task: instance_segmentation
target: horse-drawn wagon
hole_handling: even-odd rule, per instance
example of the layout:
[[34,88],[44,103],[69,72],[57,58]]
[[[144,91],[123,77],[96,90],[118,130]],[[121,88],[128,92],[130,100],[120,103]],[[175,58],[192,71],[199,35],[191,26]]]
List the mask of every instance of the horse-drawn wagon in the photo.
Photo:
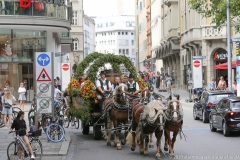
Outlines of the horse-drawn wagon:
[[[115,76],[120,76],[121,72],[120,69],[120,65],[123,64],[128,70],[131,73],[137,78],[137,74],[135,68],[132,63],[127,57],[123,56],[118,56],[111,54],[92,53],[83,60],[78,66],[74,75],[74,77],[69,84],[68,89],[70,97],[70,110],[69,114],[78,117],[81,121],[81,129],[83,134],[85,135],[89,134],[89,127],[93,125],[93,135],[95,140],[98,140],[102,138],[102,129],[105,124],[106,120],[104,116],[104,111],[99,104],[99,100],[96,94],[95,83],[97,75],[100,67],[104,67],[105,64],[110,63],[113,69],[106,71],[106,77],[113,83]],[[80,89],[78,83],[78,79],[83,76],[89,78],[84,83],[83,87]],[[105,98],[109,96],[109,94],[107,94]]]

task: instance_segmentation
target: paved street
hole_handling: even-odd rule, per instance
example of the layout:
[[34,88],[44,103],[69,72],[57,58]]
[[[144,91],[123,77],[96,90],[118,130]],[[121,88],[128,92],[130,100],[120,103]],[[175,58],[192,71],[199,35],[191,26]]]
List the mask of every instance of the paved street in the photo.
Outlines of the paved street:
[[[181,101],[184,111],[184,121],[183,130],[185,135],[187,136],[186,141],[178,135],[177,140],[175,144],[175,159],[230,159],[235,159],[240,160],[239,146],[240,142],[240,133],[236,133],[230,137],[224,137],[221,131],[211,132],[209,128],[209,124],[205,124],[200,120],[193,120],[192,115],[192,109],[193,103],[186,103],[184,99],[188,97],[187,92],[179,90],[175,90],[178,95],[179,93],[181,97]],[[138,146],[133,153],[130,149],[130,145],[126,144],[120,151],[115,149],[113,146],[107,146],[105,140],[98,140],[100,141],[93,140],[92,131],[90,135],[82,135],[80,129],[76,129],[70,126],[66,131],[71,138],[71,143],[69,147],[68,154],[65,156],[44,156],[42,160],[79,160],[77,159],[86,160],[128,160],[136,160],[155,159],[156,144],[153,149],[149,149],[149,157],[145,157],[138,152]],[[0,153],[4,155],[4,153],[6,150],[7,143],[1,143],[0,149]],[[162,159],[168,159],[168,153],[164,151],[162,154]],[[50,143],[51,147],[54,148],[60,144]],[[166,96],[169,95],[165,92],[158,92],[163,95]],[[2,137],[4,133],[1,128],[0,136]],[[44,151],[46,155],[47,149],[44,145]],[[163,140],[162,138],[162,149],[163,147]],[[2,160],[6,160],[1,157],[0,158]],[[216,157],[221,156],[223,157]]]
[[[175,145],[175,159],[236,159],[240,160],[239,146],[240,142],[240,133],[235,134],[230,137],[224,137],[221,131],[217,131],[216,133],[210,131],[209,124],[203,124],[201,120],[195,121],[192,117],[192,109],[193,103],[186,103],[184,98],[188,98],[188,93],[177,89],[176,93],[180,94],[183,108],[184,110],[184,124],[183,129],[184,133],[187,137],[186,141],[178,136]],[[123,146],[122,150],[118,151],[112,146],[107,146],[104,140],[97,141],[93,140],[93,135],[91,134],[86,136],[81,134],[80,130],[73,129],[69,129],[71,136],[72,142],[69,149],[69,152],[66,158],[68,160],[75,160],[79,159],[84,160],[92,159],[105,160],[128,160],[155,159],[156,145],[154,149],[149,149],[149,157],[147,158],[139,154],[137,147],[135,152],[131,152],[129,144]],[[162,155],[162,159],[168,159],[168,153],[164,152]],[[167,95],[165,91],[163,94]],[[163,140],[162,142],[162,149],[163,147]],[[222,157],[215,157],[217,156],[224,156]]]

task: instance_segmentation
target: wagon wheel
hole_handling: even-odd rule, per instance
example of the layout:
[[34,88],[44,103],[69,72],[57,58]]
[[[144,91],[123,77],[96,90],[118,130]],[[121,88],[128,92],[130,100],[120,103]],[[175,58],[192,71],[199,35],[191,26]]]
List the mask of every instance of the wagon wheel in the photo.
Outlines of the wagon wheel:
[[93,127],[93,131],[94,139],[97,140],[101,140],[102,138],[102,136],[101,125],[94,125]]
[[81,128],[83,135],[88,135],[89,133],[89,125],[85,123],[81,122]]

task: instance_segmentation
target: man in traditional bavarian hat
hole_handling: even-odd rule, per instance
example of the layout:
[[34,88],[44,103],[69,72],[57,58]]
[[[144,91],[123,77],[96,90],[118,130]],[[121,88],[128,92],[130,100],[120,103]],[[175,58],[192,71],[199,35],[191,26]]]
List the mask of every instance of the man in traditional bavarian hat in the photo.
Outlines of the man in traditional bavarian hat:
[[134,77],[131,73],[129,76],[129,80],[127,84],[128,89],[128,93],[130,96],[134,96],[138,94],[140,91],[139,84],[138,83],[134,81]]
[[101,71],[100,74],[100,78],[96,81],[97,93],[100,100],[99,105],[100,105],[100,109],[102,109],[102,105],[104,100],[105,100],[104,95],[106,92],[106,91],[111,92],[112,90],[112,86],[110,80],[109,80],[104,76],[106,76],[105,71]]

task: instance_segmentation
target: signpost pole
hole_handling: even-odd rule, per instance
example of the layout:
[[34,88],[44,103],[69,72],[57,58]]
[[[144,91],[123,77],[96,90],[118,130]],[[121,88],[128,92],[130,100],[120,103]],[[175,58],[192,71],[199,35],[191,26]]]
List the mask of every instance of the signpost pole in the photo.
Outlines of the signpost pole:
[[231,42],[230,23],[230,11],[229,0],[226,0],[227,6],[227,39],[228,55],[228,90],[231,91],[232,91],[232,59],[231,48],[230,44]]
[[52,84],[51,87],[52,85],[51,90],[52,90],[51,94],[52,100],[51,98],[52,102],[52,107],[51,105],[52,109],[52,112],[53,120],[55,120],[54,117],[55,116],[54,113],[54,93],[55,91],[54,80],[53,76],[54,78],[54,71],[53,73],[54,69],[54,58],[53,58],[55,54],[52,52],[51,53],[52,57],[51,55],[52,59],[51,57],[51,65],[52,63],[51,68],[51,72],[52,78],[51,76],[52,80]]

